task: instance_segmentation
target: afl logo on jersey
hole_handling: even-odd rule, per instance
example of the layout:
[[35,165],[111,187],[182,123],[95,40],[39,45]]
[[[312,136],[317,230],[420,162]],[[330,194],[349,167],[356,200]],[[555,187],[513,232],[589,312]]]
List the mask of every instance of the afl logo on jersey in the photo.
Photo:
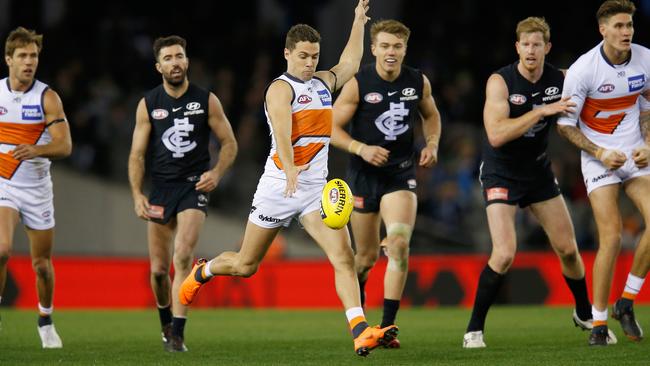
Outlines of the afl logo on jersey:
[[554,95],[559,93],[559,88],[554,86],[553,87],[549,87],[545,89],[545,94],[548,96]]
[[8,113],[8,110],[4,107],[0,106],[0,115],[4,115]]
[[167,110],[163,109],[156,109],[151,112],[151,116],[153,119],[160,120],[166,118],[169,114],[169,112]]
[[383,100],[383,96],[379,93],[375,92],[373,92],[366,94],[364,97],[364,101],[366,101],[368,103],[374,104],[379,103]]
[[303,94],[298,97],[297,102],[300,104],[307,104],[311,102],[312,100],[312,98],[310,96],[306,95]]
[[523,105],[525,102],[526,104],[527,99],[524,95],[518,94],[513,94],[509,96],[509,99],[510,103],[517,105]]
[[614,91],[615,89],[615,85],[611,84],[604,84],[600,86],[599,86],[597,90],[601,93],[609,93]]

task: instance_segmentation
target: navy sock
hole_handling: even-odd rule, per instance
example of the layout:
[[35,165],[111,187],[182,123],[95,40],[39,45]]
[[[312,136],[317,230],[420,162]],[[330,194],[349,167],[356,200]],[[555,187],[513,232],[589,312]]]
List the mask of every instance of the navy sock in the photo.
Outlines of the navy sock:
[[168,324],[172,323],[172,318],[171,305],[166,306],[168,307],[158,307],[159,316],[160,322],[163,327]]
[[504,276],[496,272],[486,265],[480,276],[471,318],[467,328],[467,332],[484,330],[485,321],[489,309],[495,300],[499,289],[500,289]]
[[626,309],[634,307],[633,306],[633,300],[621,297],[618,301],[620,308]]
[[586,282],[584,277],[580,279],[572,279],[564,275],[563,275],[566,282],[573,295],[575,302],[575,306],[576,312],[578,316],[581,320],[587,320],[592,318],[591,309],[591,304],[588,297],[587,288]]
[[355,339],[369,326],[367,322],[365,321],[358,323],[352,330],[351,330],[353,338],[354,339]]
[[38,326],[40,327],[48,325],[50,325],[53,323],[50,315],[39,315],[38,322]]
[[400,300],[384,299],[383,310],[383,315],[382,319],[381,328],[384,328],[391,325],[395,324],[396,315],[400,305]]
[[176,336],[180,336],[182,339],[184,336],[184,329],[186,322],[187,318],[173,317],[172,322],[172,335]]

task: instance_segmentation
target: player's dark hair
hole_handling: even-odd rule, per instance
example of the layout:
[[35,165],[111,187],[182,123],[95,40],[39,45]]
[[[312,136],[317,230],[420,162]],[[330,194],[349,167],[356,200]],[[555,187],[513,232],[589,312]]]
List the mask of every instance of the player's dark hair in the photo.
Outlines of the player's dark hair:
[[320,43],[321,38],[319,32],[310,26],[305,24],[298,24],[291,27],[287,34],[285,44],[285,48],[291,51],[295,49],[297,43],[303,41],[314,43]]
[[185,39],[179,36],[175,35],[165,37],[160,37],[155,40],[153,44],[153,48],[154,56],[157,62],[161,48],[169,47],[175,45],[180,45],[185,52],[187,43]]
[[629,0],[606,0],[600,7],[597,12],[596,16],[599,24],[607,21],[610,17],[614,15],[623,13],[624,14],[634,15],[636,8],[633,2]]
[[42,50],[43,36],[40,34],[36,34],[35,30],[30,30],[25,28],[21,26],[11,31],[6,40],[5,47],[5,55],[12,57],[16,48],[24,47],[32,43],[35,43],[38,49],[38,53]]

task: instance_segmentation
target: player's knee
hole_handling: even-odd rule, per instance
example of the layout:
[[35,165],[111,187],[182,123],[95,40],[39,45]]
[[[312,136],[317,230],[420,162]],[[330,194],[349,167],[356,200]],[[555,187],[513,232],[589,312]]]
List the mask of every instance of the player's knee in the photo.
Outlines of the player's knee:
[[506,252],[499,253],[493,253],[490,259],[490,263],[491,267],[494,267],[493,270],[499,273],[505,273],[509,269],[512,264],[514,260],[514,253]]
[[406,272],[408,269],[409,243],[403,237],[395,236],[384,242],[384,251],[388,259],[387,268],[392,271]]
[[356,268],[358,273],[362,274],[368,272],[374,265],[378,259],[379,255],[380,254],[376,251],[369,252],[357,253],[354,259]]
[[191,251],[184,251],[180,250],[175,252],[173,258],[174,265],[176,269],[181,270],[186,270],[191,269],[192,265],[193,255]]
[[574,262],[577,260],[578,256],[578,251],[576,246],[568,246],[570,247],[562,248],[557,248],[556,250],[558,255],[562,261],[567,262]]
[[32,266],[37,277],[44,279],[51,277],[51,262],[49,258],[32,258]]

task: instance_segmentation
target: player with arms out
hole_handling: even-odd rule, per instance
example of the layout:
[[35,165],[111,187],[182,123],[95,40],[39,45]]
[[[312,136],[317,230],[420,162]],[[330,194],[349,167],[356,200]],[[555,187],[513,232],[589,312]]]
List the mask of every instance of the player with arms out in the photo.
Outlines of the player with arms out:
[[[551,168],[551,162],[547,154],[548,134],[551,127],[561,113],[570,112],[575,104],[569,101],[569,97],[561,98],[564,73],[544,60],[551,48],[549,26],[543,18],[530,17],[519,22],[516,29],[517,40],[515,44],[519,60],[493,73],[487,81],[484,111],[484,124],[487,137],[483,145],[483,161],[481,165],[480,179],[485,200],[488,224],[492,242],[492,251],[489,259],[479,278],[472,314],[463,339],[463,348],[481,348],[486,346],[483,337],[487,314],[496,297],[504,278],[514,259],[517,247],[515,225],[515,216],[518,206],[522,208],[529,207],[542,226],[553,249],[560,259],[563,276],[575,299],[574,324],[585,330],[591,329],[592,323],[583,262],[578,250],[571,218]],[[616,342],[613,333],[610,342]]]
[[[371,49],[376,61],[363,67],[355,77],[345,84],[334,106],[334,122],[332,132],[332,145],[352,153],[347,175],[347,180],[354,195],[354,211],[351,218],[351,225],[356,247],[355,265],[360,285],[362,305],[365,301],[365,285],[370,269],[375,265],[382,247],[388,259],[388,265],[384,277],[384,292],[382,328],[394,324],[408,273],[409,243],[415,221],[417,208],[416,185],[416,164],[428,168],[437,162],[437,151],[441,130],[440,116],[431,93],[431,86],[427,77],[420,71],[403,64],[411,30],[397,20],[381,20],[370,26]],[[414,147],[414,126],[421,119],[426,145],[418,155]],[[380,228],[382,219],[386,228],[387,237],[380,241]],[[388,346],[395,349],[401,345],[396,338]],[[342,128],[352,119],[350,134]]]
[[[184,341],[184,331],[188,310],[186,306],[180,303],[178,295],[181,282],[191,272],[194,250],[207,213],[208,193],[215,189],[226,171],[232,164],[237,153],[237,144],[230,124],[217,97],[213,94],[189,82],[187,75],[189,60],[186,54],[186,41],[179,36],[159,37],[153,45],[157,71],[162,75],[162,84],[146,93],[139,103],[136,112],[136,121],[129,161],[129,177],[137,216],[148,221],[148,244],[151,266],[151,283],[158,307],[163,336],[164,349],[171,352],[187,351]],[[152,165],[152,190],[148,199],[141,191],[145,169],[145,153],[151,148]],[[213,169],[209,168],[209,141],[211,133],[215,134],[221,147],[218,160]],[[170,266],[173,260],[175,278],[170,282]]]
[[650,49],[632,43],[634,30],[632,17],[635,11],[635,5],[629,0],[606,0],[598,9],[597,18],[603,41],[579,58],[568,70],[563,94],[576,104],[575,110],[558,120],[559,132],[581,150],[582,173],[598,230],[599,246],[593,268],[593,305],[592,310],[594,325],[589,341],[590,345],[607,345],[607,308],[616,259],[621,248],[622,220],[618,205],[619,192],[621,187],[639,210],[645,222],[645,229],[640,238],[622,295],[613,306],[612,316],[619,321],[626,336],[635,341],[640,341],[644,335],[634,315],[633,302],[640,290],[650,267],[650,168],[648,164],[650,157],[650,69]]
[[200,260],[183,283],[180,295],[184,304],[191,303],[202,285],[215,276],[234,276],[249,277],[255,274],[270,244],[283,226],[288,226],[294,217],[298,217],[303,227],[324,251],[334,268],[336,290],[345,310],[354,341],[355,353],[365,357],[373,348],[391,341],[397,333],[397,328],[393,326],[381,329],[368,326],[360,303],[358,283],[354,268],[354,259],[348,229],[334,230],[324,224],[319,213],[322,190],[326,182],[328,149],[332,125],[332,93],[351,78],[358,70],[363,51],[364,26],[367,21],[368,0],[360,0],[357,5],[349,39],[337,65],[326,71],[316,71],[320,53],[320,35],[314,28],[303,24],[294,25],[287,34],[284,53],[287,64],[287,71],[271,83],[265,95],[265,110],[270,128],[272,140],[271,150],[252,202],[252,206],[239,252],[225,252],[207,262]]
[[9,70],[9,77],[0,80],[0,302],[7,278],[7,263],[12,249],[14,230],[19,221],[23,222],[29,241],[33,268],[35,272],[39,314],[38,329],[43,348],[62,348],[62,343],[52,321],[54,282],[54,272],[51,259],[53,247],[54,227],[53,187],[50,172],[50,159],[69,157],[72,147],[71,136],[61,100],[56,92],[35,78],[43,43],[42,36],[22,27],[18,27],[9,34],[5,44],[5,61]]

